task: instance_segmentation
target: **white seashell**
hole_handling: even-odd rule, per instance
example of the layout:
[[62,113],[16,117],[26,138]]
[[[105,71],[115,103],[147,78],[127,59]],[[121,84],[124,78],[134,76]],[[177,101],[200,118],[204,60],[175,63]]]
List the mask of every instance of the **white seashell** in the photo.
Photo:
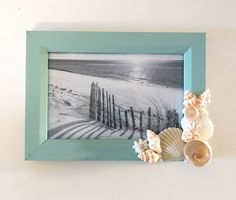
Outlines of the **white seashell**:
[[199,111],[196,107],[192,106],[187,106],[189,107],[186,107],[183,111],[185,117],[190,121],[194,121],[198,119],[200,114],[199,115]]
[[148,148],[147,140],[145,140],[139,139],[138,143],[137,141],[134,141],[134,145],[131,147],[136,150],[134,151],[139,154],[142,152],[146,151]]
[[187,106],[191,105],[195,105],[197,101],[197,97],[191,92],[186,90],[184,93],[184,105]]
[[210,162],[212,158],[212,150],[208,142],[202,140],[196,139],[194,139],[190,141],[185,145],[184,150],[185,160],[186,158],[187,163],[191,163],[196,166],[204,166]]
[[186,118],[186,116],[184,116],[181,121],[181,126],[183,130],[184,131],[188,131],[194,129],[195,124],[194,126],[194,122],[191,121]]
[[212,137],[214,130],[214,126],[212,122],[209,117],[204,117],[206,116],[202,117],[195,121],[195,128],[198,135],[197,137],[198,139],[207,140],[211,137]]
[[184,142],[188,142],[193,139],[198,137],[198,136],[197,132],[187,131],[183,131],[183,133],[181,137]]
[[198,99],[201,106],[205,107],[209,105],[211,102],[211,97],[210,90],[208,89],[200,95]]
[[161,140],[162,156],[163,160],[184,160],[184,155],[183,151],[184,147],[184,143],[181,138],[182,132],[182,130],[178,128],[167,128],[160,132],[159,136]]
[[186,117],[183,117],[181,121],[181,125],[183,130],[183,133],[182,138],[184,142],[187,142],[192,139],[196,138],[204,140],[208,140],[213,135],[214,131],[214,127],[212,122],[208,116],[207,114],[201,114],[199,118],[197,120],[193,121],[188,120]]
[[150,149],[147,150],[138,155],[138,158],[144,161],[145,162],[149,162],[151,164],[158,162],[160,159],[161,161],[161,156],[162,155],[158,154]]
[[150,130],[147,130],[147,135],[148,147],[157,153],[161,153],[162,151],[160,144],[160,137],[156,134]]

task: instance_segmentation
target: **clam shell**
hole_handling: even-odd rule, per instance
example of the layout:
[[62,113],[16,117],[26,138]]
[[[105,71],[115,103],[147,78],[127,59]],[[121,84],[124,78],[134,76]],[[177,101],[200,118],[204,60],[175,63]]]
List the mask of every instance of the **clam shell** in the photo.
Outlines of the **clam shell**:
[[159,135],[156,134],[150,130],[147,130],[147,136],[148,146],[149,148],[157,153],[161,153],[162,151],[160,144],[160,139]]
[[196,121],[195,123],[197,131],[198,135],[199,133],[198,139],[207,140],[211,137],[212,137],[214,130],[214,126],[212,122],[209,117],[206,117]]
[[156,153],[150,149],[147,150],[138,155],[138,158],[144,161],[145,162],[149,162],[151,164],[158,162],[161,158],[161,155]]
[[204,166],[210,162],[212,158],[212,150],[208,142],[202,140],[196,139],[190,141],[185,145],[184,149],[184,153],[186,161],[191,163],[196,166]]
[[160,132],[159,136],[161,140],[162,156],[163,160],[174,160],[172,161],[179,160],[184,160],[184,155],[183,151],[184,147],[184,143],[181,138],[182,134],[182,130],[178,128],[169,128],[165,129],[161,132]]

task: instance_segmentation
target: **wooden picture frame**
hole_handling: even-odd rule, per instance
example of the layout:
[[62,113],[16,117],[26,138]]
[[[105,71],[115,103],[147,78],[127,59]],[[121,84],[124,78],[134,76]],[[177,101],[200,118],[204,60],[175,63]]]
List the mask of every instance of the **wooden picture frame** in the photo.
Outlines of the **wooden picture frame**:
[[205,90],[205,33],[176,33],[154,32],[67,32],[45,31],[27,31],[26,36],[26,99],[25,122],[25,159],[28,160],[138,160],[132,149],[133,140],[116,139],[82,140],[65,140],[47,139],[47,125],[48,121],[47,117],[48,101],[48,52],[78,53],[112,53],[151,54],[184,54],[184,90],[190,90],[198,95]]

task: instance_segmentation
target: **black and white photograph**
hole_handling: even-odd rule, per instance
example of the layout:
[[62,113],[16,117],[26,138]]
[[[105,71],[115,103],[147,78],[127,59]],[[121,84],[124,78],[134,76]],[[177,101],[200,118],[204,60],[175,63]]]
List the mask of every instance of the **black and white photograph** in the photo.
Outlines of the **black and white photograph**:
[[146,130],[151,129],[157,133],[168,127],[179,127],[182,116],[183,76],[183,55],[142,54],[92,54],[70,53],[49,53],[48,66],[48,139],[133,139],[146,138]]

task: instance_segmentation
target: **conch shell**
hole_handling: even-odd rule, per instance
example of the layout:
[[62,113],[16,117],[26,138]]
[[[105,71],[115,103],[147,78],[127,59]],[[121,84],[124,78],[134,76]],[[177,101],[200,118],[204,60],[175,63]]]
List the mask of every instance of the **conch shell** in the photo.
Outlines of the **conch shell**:
[[161,158],[161,156],[162,155],[158,154],[150,149],[147,150],[143,152],[138,155],[138,158],[144,161],[145,162],[149,162],[151,164],[158,162]]
[[160,143],[160,137],[156,134],[150,130],[147,130],[147,135],[148,147],[152,150],[159,154],[162,152],[161,146]]
[[212,158],[212,150],[210,146],[207,141],[205,141],[197,139],[194,139],[190,141],[184,146],[184,153],[186,161],[191,163],[196,166],[204,166],[210,162]]
[[139,154],[147,150],[148,148],[147,140],[145,140],[139,139],[138,143],[137,141],[134,141],[134,145],[131,147],[136,150],[134,151]]

